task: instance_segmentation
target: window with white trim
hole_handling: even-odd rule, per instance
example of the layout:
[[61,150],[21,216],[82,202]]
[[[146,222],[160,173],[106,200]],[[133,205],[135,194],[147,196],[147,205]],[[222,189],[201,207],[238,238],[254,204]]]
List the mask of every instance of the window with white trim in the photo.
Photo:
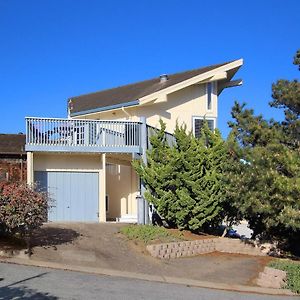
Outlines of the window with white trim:
[[198,117],[193,117],[193,132],[195,137],[199,138],[201,135],[201,128],[203,127],[204,123],[204,121],[206,121],[210,130],[214,131],[215,127],[215,119],[210,118]]
[[213,82],[209,82],[208,84],[207,82],[207,89],[206,87],[207,97],[207,110],[212,110],[213,93],[214,89],[214,84]]

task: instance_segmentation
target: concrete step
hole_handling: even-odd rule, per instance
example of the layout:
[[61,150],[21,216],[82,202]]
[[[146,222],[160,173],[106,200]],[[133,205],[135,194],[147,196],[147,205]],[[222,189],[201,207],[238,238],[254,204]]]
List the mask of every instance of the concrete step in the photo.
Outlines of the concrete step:
[[265,267],[263,272],[260,272],[258,277],[256,281],[257,285],[264,287],[273,288],[280,288],[284,286],[285,285],[286,273],[286,272],[272,268],[268,267]]

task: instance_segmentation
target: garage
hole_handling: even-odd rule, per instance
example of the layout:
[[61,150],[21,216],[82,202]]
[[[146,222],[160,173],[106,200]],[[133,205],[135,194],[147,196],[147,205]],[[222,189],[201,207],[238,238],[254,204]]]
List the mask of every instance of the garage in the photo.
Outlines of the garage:
[[51,204],[52,208],[48,211],[48,220],[56,222],[98,222],[99,208],[98,204],[99,194],[99,172],[78,172],[56,171],[34,171],[35,181],[42,190],[48,191],[50,198],[54,201]]

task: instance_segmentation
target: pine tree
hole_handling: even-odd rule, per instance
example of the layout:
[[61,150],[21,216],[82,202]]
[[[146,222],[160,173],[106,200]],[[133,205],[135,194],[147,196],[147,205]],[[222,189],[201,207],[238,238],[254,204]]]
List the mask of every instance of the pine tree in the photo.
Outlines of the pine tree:
[[[292,81],[281,79],[272,85],[272,100],[270,103],[270,107],[280,108],[284,109],[285,119],[284,121],[279,123],[281,129],[282,129],[285,139],[281,141],[287,143],[287,145],[296,149],[300,147],[300,82],[296,79]],[[300,71],[300,50],[298,50],[294,58],[294,64],[299,66],[298,67]]]
[[[285,120],[281,122],[264,120],[263,116],[255,116],[252,110],[246,109],[244,105],[235,104],[232,110],[233,122],[229,123],[232,129],[231,136],[235,138],[234,155],[236,157],[228,171],[227,199],[231,198],[234,205],[240,214],[249,221],[250,226],[254,231],[254,236],[285,241],[292,245],[300,235],[300,174],[299,111],[300,102],[299,93],[299,84],[298,80],[290,81],[281,80],[272,86],[273,94],[272,106],[285,109]],[[299,50],[297,55],[299,59]]]

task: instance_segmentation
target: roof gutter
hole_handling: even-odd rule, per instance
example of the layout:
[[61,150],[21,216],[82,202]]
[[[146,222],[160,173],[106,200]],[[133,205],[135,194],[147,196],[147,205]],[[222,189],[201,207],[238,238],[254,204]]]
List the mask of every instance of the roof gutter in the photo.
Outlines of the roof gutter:
[[99,112],[107,111],[117,109],[122,109],[122,111],[124,107],[134,106],[135,105],[139,105],[139,101],[138,99],[136,100],[124,103],[117,104],[108,106],[102,107],[97,108],[83,111],[75,112],[74,113],[70,112],[70,116],[73,117],[79,116],[87,114],[91,114]]

